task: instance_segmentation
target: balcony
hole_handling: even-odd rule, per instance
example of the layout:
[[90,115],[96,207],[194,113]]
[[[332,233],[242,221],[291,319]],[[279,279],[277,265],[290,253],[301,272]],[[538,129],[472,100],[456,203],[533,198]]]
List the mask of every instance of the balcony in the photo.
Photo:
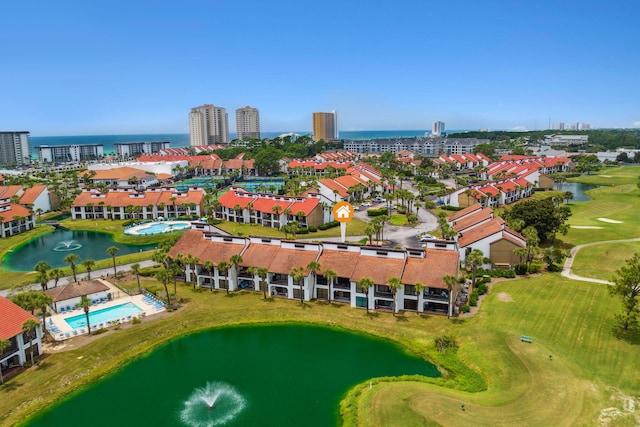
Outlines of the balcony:
[[274,274],[271,278],[270,283],[274,284],[287,286],[288,284],[288,276],[286,275],[278,274]]
[[347,279],[342,278],[338,278],[335,282],[333,286],[334,288],[339,289],[351,289],[351,282]]

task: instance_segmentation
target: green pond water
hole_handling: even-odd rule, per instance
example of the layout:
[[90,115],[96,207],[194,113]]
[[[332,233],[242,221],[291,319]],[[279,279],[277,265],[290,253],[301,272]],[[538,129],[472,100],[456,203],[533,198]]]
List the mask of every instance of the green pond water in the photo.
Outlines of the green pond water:
[[42,260],[47,261],[53,268],[70,266],[62,260],[71,253],[77,254],[80,258],[76,263],[79,267],[81,262],[87,259],[99,260],[112,258],[105,252],[108,247],[115,246],[119,248],[118,256],[154,249],[156,245],[131,245],[116,243],[109,234],[90,231],[74,231],[57,229],[50,233],[36,237],[10,252],[6,254],[2,261],[2,268],[9,271],[31,271],[37,262]]
[[389,342],[368,336],[323,327],[287,324],[283,325],[248,326],[213,329],[174,340],[128,365],[114,374],[56,404],[26,424],[47,427],[76,425],[80,421],[93,427],[108,426],[332,426],[339,424],[338,405],[350,386],[374,377],[416,374],[435,377],[440,375],[435,366]]

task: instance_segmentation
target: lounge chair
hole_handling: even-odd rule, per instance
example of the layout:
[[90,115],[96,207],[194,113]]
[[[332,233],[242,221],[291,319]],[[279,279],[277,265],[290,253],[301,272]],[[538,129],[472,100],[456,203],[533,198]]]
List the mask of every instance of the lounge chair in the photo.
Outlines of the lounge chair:
[[60,307],[59,309],[60,313],[65,313],[66,311],[64,307]]
[[70,334],[71,333],[67,332],[65,334],[64,332],[64,336],[67,338],[70,338]]

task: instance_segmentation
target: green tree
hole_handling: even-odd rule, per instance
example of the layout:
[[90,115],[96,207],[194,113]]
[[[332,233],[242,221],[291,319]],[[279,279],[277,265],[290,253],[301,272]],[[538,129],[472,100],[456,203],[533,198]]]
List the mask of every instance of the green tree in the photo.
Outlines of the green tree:
[[208,260],[206,261],[205,261],[203,265],[203,269],[209,273],[210,285],[210,291],[213,292],[214,287],[213,272],[215,268],[215,266],[212,261]]
[[638,325],[638,318],[640,314],[640,253],[635,253],[630,259],[626,260],[625,265],[616,271],[613,280],[614,285],[608,287],[610,295],[620,297],[623,307],[623,313],[616,315],[616,320],[622,331],[626,332]]
[[91,272],[96,263],[95,261],[91,259],[88,259],[83,261],[82,260],[81,264],[85,269],[86,270],[88,275],[86,279],[91,280]]
[[565,261],[566,255],[560,248],[556,247],[549,247],[544,250],[543,257],[544,261],[547,263],[549,271],[553,272],[557,272],[562,270],[561,264]]
[[523,221],[525,227],[531,226],[535,228],[540,242],[554,241],[556,233],[566,234],[569,228],[566,222],[571,215],[570,207],[564,206],[555,206],[554,202],[550,199],[546,199],[538,200],[532,199],[523,201],[504,211],[503,218],[509,223],[515,220],[519,220]]
[[[185,263],[189,266],[190,272],[190,278],[189,278],[193,283],[193,289],[197,288],[196,287],[197,278],[196,271],[196,267],[200,260],[199,258],[189,253],[185,258]],[[196,276],[196,281],[192,280],[192,274]],[[185,273],[185,283],[186,281],[186,271]]]
[[332,286],[334,282],[337,277],[337,272],[331,269],[328,269],[323,272],[323,277],[327,280],[328,288],[327,301],[331,301],[332,290]]
[[29,339],[30,351],[31,364],[33,367],[34,363],[33,344],[33,340],[35,337],[38,325],[37,321],[31,318],[25,321],[21,326],[22,330]]
[[34,299],[34,305],[40,309],[42,320],[43,331],[46,332],[46,318],[48,310],[48,306],[53,302],[51,297],[43,292],[37,292],[37,293]]
[[64,277],[64,273],[62,269],[58,268],[55,268],[50,271],[49,275],[50,279],[54,280],[54,288],[55,286],[56,288],[60,278]]
[[120,250],[117,246],[112,246],[108,248],[107,247],[106,252],[107,254],[112,257],[113,266],[114,272],[114,280],[117,280],[116,259],[116,255],[119,251]]
[[86,295],[82,295],[80,299],[80,302],[78,303],[78,307],[83,309],[84,313],[85,313],[86,321],[88,329],[88,335],[91,335],[91,328],[89,314],[90,308],[92,304],[92,302]]
[[[1,355],[7,350],[12,347],[11,346],[11,342],[9,340],[0,338],[0,355]],[[0,368],[0,384],[4,385],[4,380],[3,378],[2,371]]]
[[304,268],[300,267],[292,267],[290,273],[289,273],[293,280],[295,284],[299,285],[300,293],[300,300],[302,305],[304,305],[304,279],[305,275],[304,272]]
[[395,276],[391,276],[393,277],[388,278],[386,283],[392,293],[393,305],[392,310],[392,314],[394,317],[397,310],[397,303],[396,298],[397,292],[403,285],[401,279]]
[[38,279],[43,291],[47,290],[48,276],[48,272],[51,268],[51,265],[45,261],[40,261],[34,266],[34,270],[39,273],[38,275]]
[[447,313],[449,318],[450,317],[455,299],[454,298],[454,294],[456,290],[457,286],[459,282],[457,276],[447,274],[443,277],[443,281],[447,287],[449,294],[449,308]]
[[483,252],[479,249],[473,249],[465,258],[465,263],[471,271],[472,275],[472,285],[475,289],[476,278],[476,274],[478,266],[482,265],[484,260],[484,256]]
[[266,267],[259,267],[255,269],[258,276],[260,279],[260,286],[263,291],[263,295],[265,302],[267,297],[268,284],[266,278],[267,280],[268,274],[268,268]]
[[235,254],[230,257],[230,264],[233,266],[236,278],[236,289],[239,289],[239,271],[240,265],[243,261],[243,257],[239,254]]
[[366,309],[368,315],[369,313],[369,289],[374,286],[374,284],[373,280],[367,277],[363,277],[356,282],[356,286],[365,294],[366,302]]
[[140,265],[139,263],[135,263],[131,265],[131,270],[136,276],[138,288],[139,293],[141,294],[142,292],[140,280]]
[[166,268],[160,270],[155,273],[155,277],[158,281],[162,283],[167,297],[167,301],[168,307],[172,307],[172,304],[170,294],[168,290],[168,282],[170,279],[171,275],[167,268],[166,270]]
[[76,263],[79,259],[78,255],[73,253],[68,255],[63,259],[64,262],[69,264],[72,271],[73,275],[74,282],[77,282],[76,271]]
[[[312,276],[312,281],[310,278],[310,283],[315,284],[317,280],[317,274],[320,272],[321,268],[321,264],[317,261],[312,261],[308,263],[306,267],[309,272]],[[311,290],[310,288],[310,292],[312,292]]]
[[229,286],[230,288],[229,280],[227,274],[229,269],[232,267],[230,263],[226,261],[222,261],[218,263],[217,268],[218,271],[221,276],[224,277],[227,295],[229,295]]

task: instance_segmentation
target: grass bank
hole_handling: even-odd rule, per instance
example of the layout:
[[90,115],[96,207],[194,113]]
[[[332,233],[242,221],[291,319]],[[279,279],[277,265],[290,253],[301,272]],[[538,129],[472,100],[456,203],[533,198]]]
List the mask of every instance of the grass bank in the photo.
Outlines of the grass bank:
[[[547,274],[539,277],[498,283],[482,304],[482,308],[476,317],[450,327],[449,332],[455,334],[461,342],[459,357],[482,372],[488,378],[489,388],[481,393],[468,393],[414,381],[404,381],[377,384],[370,390],[368,384],[360,387],[357,405],[348,412],[362,426],[451,425],[495,426],[500,425],[537,426],[564,425],[637,425],[640,418],[638,412],[629,410],[629,399],[637,399],[637,392],[640,388],[636,356],[640,338],[630,341],[617,339],[613,333],[613,314],[619,311],[619,302],[608,295],[607,286],[569,280],[555,274]],[[533,337],[533,344],[520,342],[521,334]]]
[[185,307],[167,317],[155,319],[147,318],[140,324],[116,331],[111,331],[85,346],[71,351],[56,353],[47,358],[39,365],[8,381],[6,386],[0,387],[0,425],[12,425],[25,419],[64,396],[102,377],[170,339],[204,329],[238,324],[276,322],[300,322],[329,325],[355,331],[359,331],[395,341],[422,357],[432,360],[441,366],[443,377],[432,381],[467,390],[480,390],[487,387],[484,379],[457,359],[446,359],[436,352],[433,345],[433,337],[449,328],[451,323],[446,317],[410,314],[394,317],[387,313],[374,313],[368,316],[366,311],[353,309],[341,304],[328,304],[323,301],[307,303],[303,306],[293,300],[275,299],[263,301],[261,293],[234,293],[227,297],[224,292],[194,291],[190,285],[179,284],[179,294],[188,301]]

